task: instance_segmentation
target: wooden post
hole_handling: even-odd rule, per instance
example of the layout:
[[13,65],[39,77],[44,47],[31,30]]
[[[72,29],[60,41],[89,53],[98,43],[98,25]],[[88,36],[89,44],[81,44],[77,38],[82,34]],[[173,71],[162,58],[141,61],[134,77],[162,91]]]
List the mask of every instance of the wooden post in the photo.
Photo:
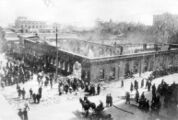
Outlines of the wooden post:
[[56,77],[55,81],[57,81],[58,73],[58,30],[56,26]]

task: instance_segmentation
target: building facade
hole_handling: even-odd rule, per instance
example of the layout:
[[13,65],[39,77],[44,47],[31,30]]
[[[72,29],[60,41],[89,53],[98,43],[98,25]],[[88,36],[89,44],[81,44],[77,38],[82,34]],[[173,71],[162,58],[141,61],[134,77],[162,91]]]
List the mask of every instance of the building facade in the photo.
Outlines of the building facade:
[[[51,65],[53,65],[55,69],[57,64],[58,70],[62,73],[66,75],[70,75],[74,72],[75,64],[79,63],[81,67],[81,79],[85,81],[91,82],[110,81],[115,80],[119,80],[123,79],[127,77],[129,73],[135,73],[133,74],[139,73],[140,75],[144,72],[148,71],[152,71],[158,69],[168,68],[171,66],[178,66],[178,49],[171,49],[173,50],[163,49],[153,50],[149,51],[150,48],[145,48],[145,44],[141,46],[144,51],[139,52],[130,54],[122,54],[118,53],[118,55],[112,54],[109,56],[90,57],[72,52],[73,51],[68,51],[64,49],[58,49],[58,65],[56,62],[56,46],[45,43],[36,42],[29,40],[25,40],[25,49],[24,51],[25,55],[30,55],[37,58],[42,57],[43,62],[44,62]],[[97,49],[102,48],[104,52],[105,51],[108,51],[108,46],[99,45],[92,44],[94,43],[88,42],[84,41],[86,42],[80,42],[79,48],[80,47],[82,46],[82,43],[85,47],[88,43],[88,46],[92,46],[93,50],[97,53]],[[72,45],[74,45],[73,40]]]
[[41,29],[45,29],[47,26],[45,22],[40,21],[36,21],[30,20],[25,17],[18,17],[15,22],[15,27],[20,30],[22,30],[20,31],[24,33],[29,32],[34,33],[39,31]]

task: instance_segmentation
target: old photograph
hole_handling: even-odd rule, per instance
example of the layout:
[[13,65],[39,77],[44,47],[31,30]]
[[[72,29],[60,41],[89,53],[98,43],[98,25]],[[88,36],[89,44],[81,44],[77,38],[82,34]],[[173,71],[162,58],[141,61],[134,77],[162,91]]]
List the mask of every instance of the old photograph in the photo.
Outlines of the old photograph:
[[178,120],[178,0],[0,0],[0,120]]

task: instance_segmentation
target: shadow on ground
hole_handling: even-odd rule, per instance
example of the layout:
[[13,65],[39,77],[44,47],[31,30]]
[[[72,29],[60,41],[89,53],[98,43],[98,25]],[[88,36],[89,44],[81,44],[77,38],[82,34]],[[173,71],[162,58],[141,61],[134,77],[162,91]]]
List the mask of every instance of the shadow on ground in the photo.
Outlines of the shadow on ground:
[[76,111],[72,113],[76,116],[76,117],[70,120],[113,120],[110,115],[111,114],[107,114],[107,113],[103,111],[101,114],[97,114],[90,112],[90,114],[86,117],[84,112],[78,111]]

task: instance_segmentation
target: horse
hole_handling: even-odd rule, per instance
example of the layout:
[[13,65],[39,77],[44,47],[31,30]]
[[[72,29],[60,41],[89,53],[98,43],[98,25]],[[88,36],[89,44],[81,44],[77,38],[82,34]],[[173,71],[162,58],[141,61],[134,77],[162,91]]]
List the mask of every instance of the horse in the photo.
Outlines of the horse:
[[86,113],[86,116],[88,116],[90,108],[91,109],[94,111],[95,111],[96,107],[95,103],[91,102],[87,99],[82,100],[82,98],[79,99],[79,100],[81,104],[83,109]]
[[82,107],[86,114],[85,116],[87,117],[88,116],[90,107],[88,103],[87,104],[84,100],[83,101],[81,97],[79,100],[80,104],[81,102]]

